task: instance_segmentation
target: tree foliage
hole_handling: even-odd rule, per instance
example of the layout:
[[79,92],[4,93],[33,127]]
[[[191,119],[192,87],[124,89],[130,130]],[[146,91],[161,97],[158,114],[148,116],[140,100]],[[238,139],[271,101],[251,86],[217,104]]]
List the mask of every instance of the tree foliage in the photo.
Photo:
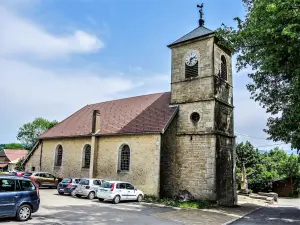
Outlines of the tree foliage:
[[7,144],[4,144],[2,147],[2,149],[26,149],[26,146],[23,145],[19,143],[11,143]]
[[16,163],[15,170],[21,171],[25,171],[23,170],[25,169],[23,165],[22,165],[25,159],[23,158],[21,159]]
[[241,169],[244,163],[246,168],[247,168],[252,166],[258,163],[259,158],[259,154],[258,150],[253,147],[251,143],[247,141],[246,143],[240,143],[236,146],[237,162],[237,166]]
[[31,123],[27,123],[22,126],[19,130],[17,135],[17,139],[27,147],[30,148],[32,148],[37,141],[37,138],[43,133],[58,123],[57,121],[49,121],[45,119],[41,118],[37,118]]
[[[296,187],[295,191],[296,190],[300,191],[300,183],[294,178],[300,177],[300,156],[296,155],[288,155],[283,149],[276,148],[264,153],[260,153],[259,151],[254,149],[250,142],[244,143],[239,143],[236,148],[237,156],[237,182],[239,182],[241,178],[241,170],[242,162],[244,162],[247,169],[247,177],[250,190],[251,188],[254,192],[263,191],[269,191],[272,187],[272,181],[279,179],[289,179],[292,184]],[[244,154],[242,153],[244,150]]]
[[268,119],[266,132],[269,134],[269,138],[275,141],[282,141],[286,143],[291,143],[292,147],[300,151],[300,51],[300,0],[242,0],[246,9],[246,15],[245,19],[235,18],[237,22],[237,28],[230,27],[223,25],[218,31],[218,35],[220,39],[220,44],[224,45],[233,50],[237,55],[237,65],[238,71],[250,67],[253,72],[248,75],[252,81],[247,87],[250,92],[253,99],[261,104],[271,116]]

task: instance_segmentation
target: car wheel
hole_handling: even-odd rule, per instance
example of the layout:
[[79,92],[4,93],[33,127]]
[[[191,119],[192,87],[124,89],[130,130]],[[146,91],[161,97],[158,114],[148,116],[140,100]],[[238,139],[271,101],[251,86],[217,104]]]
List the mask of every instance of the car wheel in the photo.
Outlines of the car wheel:
[[99,198],[97,199],[101,202],[105,201],[103,200],[105,199]]
[[16,216],[17,220],[22,221],[27,221],[31,216],[31,207],[28,205],[23,205],[18,209],[17,214]]
[[64,195],[64,192],[57,192],[61,195]]
[[113,200],[113,203],[116,204],[118,204],[120,201],[120,196],[118,195],[117,194]]
[[76,192],[75,189],[73,189],[70,194],[71,194],[72,197],[75,197],[76,196]]
[[143,196],[140,194],[139,196],[138,194],[137,201],[140,202],[143,200]]
[[92,200],[95,198],[95,193],[94,192],[90,192],[88,195],[88,197],[91,201]]
[[76,197],[79,198],[82,196],[77,194],[76,193]]

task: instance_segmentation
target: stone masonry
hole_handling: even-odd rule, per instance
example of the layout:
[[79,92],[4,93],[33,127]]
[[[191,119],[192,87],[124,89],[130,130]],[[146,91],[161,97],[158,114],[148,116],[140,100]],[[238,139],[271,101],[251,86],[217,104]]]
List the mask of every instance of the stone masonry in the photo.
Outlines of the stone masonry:
[[[227,205],[234,205],[236,202],[235,190],[234,157],[233,114],[232,97],[232,86],[231,55],[216,44],[216,40],[213,34],[208,36],[172,46],[172,80],[171,85],[172,95],[171,104],[179,106],[177,120],[172,123],[169,129],[162,138],[161,163],[161,194],[167,196],[176,196],[180,190],[187,190],[196,198],[200,199],[217,200],[220,204]],[[185,78],[185,58],[189,50],[197,51],[199,58],[198,77],[190,78]],[[227,81],[220,79],[220,64],[222,55],[225,56],[227,63]],[[193,112],[200,113],[200,121],[195,124],[191,121],[190,117]]]

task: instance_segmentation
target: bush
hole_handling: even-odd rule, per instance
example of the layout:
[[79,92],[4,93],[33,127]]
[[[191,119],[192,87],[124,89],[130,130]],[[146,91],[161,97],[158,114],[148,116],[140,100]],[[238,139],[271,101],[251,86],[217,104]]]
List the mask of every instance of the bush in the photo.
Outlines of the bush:
[[270,192],[268,191],[272,190],[272,180],[256,180],[258,181],[254,181],[248,184],[248,188],[252,190],[254,193],[263,192]]
[[216,206],[216,202],[213,201],[199,200],[184,202],[180,202],[180,201],[169,198],[164,198],[160,199],[154,196],[146,195],[144,197],[144,202],[151,203],[162,204],[168,206],[184,208],[198,208],[196,209],[206,208],[214,206]]

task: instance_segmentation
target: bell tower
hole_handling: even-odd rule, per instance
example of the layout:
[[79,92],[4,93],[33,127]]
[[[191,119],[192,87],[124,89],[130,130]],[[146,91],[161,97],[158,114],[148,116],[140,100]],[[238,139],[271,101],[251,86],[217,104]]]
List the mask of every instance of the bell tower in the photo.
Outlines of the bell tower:
[[164,183],[169,182],[174,188],[168,192],[167,190],[162,191],[168,195],[176,195],[180,192],[187,191],[197,199],[217,200],[222,205],[236,205],[235,177],[235,159],[234,146],[235,140],[233,126],[232,68],[232,56],[230,51],[224,47],[220,46],[214,31],[204,27],[203,10],[203,4],[197,6],[200,10],[200,15],[199,26],[195,29],[168,46],[172,50],[171,85],[171,105],[178,107],[178,111],[176,123],[174,127],[174,136],[176,145],[170,153],[174,155],[171,168],[174,172],[169,180],[161,181]]

